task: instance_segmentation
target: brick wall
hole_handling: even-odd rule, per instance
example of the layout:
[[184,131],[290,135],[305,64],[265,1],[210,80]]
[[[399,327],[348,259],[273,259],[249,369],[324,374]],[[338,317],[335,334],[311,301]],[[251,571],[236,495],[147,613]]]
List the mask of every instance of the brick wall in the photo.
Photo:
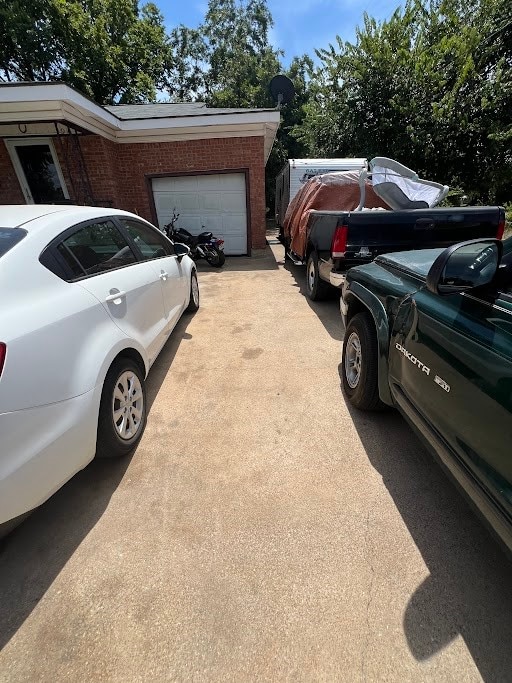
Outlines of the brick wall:
[[[95,202],[101,205],[108,205],[134,212],[152,221],[150,193],[144,176],[155,174],[248,169],[249,178],[252,249],[265,248],[265,190],[264,167],[264,137],[222,138],[192,141],[126,144],[117,144],[98,136],[81,137],[81,145]],[[0,139],[0,203],[25,203],[19,184],[4,143]],[[65,147],[61,147],[58,141],[53,141],[63,172],[68,191],[72,200],[77,201],[79,184],[76,179],[76,165],[70,162],[70,174],[65,161]]]
[[8,152],[4,141],[0,139],[0,204],[26,204],[25,199],[20,186]]
[[249,169],[249,180],[252,248],[265,248],[265,190],[263,137],[225,138],[175,142],[124,144],[115,144],[94,135],[82,138],[82,149],[86,160],[93,193],[97,200],[112,199],[114,207],[134,212],[152,221],[150,193],[144,176],[155,174],[211,171],[237,169]]
[[93,197],[96,204],[125,209],[120,204],[118,188],[119,184],[117,159],[120,145],[99,136],[84,136],[81,140],[81,147],[90,182]]

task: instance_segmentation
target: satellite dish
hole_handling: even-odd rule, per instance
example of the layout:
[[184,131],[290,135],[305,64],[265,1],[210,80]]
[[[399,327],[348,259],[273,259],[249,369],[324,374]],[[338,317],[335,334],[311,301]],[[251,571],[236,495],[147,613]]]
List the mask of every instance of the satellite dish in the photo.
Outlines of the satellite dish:
[[282,105],[290,102],[293,98],[295,94],[295,88],[293,82],[287,77],[283,75],[276,75],[270,80],[269,88],[271,95],[276,104],[278,109],[280,109]]

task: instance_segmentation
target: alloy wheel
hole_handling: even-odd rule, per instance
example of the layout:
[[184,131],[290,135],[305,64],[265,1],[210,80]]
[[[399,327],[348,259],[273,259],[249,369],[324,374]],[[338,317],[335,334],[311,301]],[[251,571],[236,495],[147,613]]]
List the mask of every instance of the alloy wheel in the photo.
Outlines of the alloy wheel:
[[313,259],[310,259],[308,267],[307,278],[307,282],[309,291],[312,292],[315,284],[315,265]]
[[352,332],[346,342],[347,346],[345,354],[345,373],[347,381],[351,389],[355,389],[358,385],[361,374],[361,365],[362,361],[361,344],[359,337],[356,332]]
[[192,296],[194,304],[198,307],[199,305],[199,289],[198,285],[197,276],[196,277],[194,273],[192,276],[191,282],[191,286]]
[[112,400],[112,417],[115,430],[118,436],[123,440],[128,441],[134,439],[137,435],[143,423],[144,411],[144,396],[141,383],[138,377],[131,371],[125,371],[119,377],[115,385]]

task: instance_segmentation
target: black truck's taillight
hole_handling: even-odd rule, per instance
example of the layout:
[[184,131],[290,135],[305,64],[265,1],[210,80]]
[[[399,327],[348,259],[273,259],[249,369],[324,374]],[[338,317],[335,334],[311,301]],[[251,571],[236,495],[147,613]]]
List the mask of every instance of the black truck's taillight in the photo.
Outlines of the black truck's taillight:
[[332,242],[331,249],[332,258],[340,258],[344,257],[347,249],[348,225],[341,225],[336,228],[334,233]]
[[2,373],[5,361],[6,353],[6,344],[1,342],[0,343],[0,378]]
[[498,227],[496,237],[497,239],[501,240],[503,237],[505,229],[505,218],[504,216],[499,220]]

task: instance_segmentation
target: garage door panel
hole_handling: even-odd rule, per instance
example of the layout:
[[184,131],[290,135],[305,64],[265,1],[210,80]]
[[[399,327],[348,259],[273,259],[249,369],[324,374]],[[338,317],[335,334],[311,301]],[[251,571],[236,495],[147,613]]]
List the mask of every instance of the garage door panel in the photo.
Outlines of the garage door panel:
[[152,181],[153,192],[181,191],[189,189],[192,191],[196,191],[196,184],[193,183],[189,185],[181,181],[188,179],[183,177],[164,177],[160,178],[154,178]]
[[245,190],[243,195],[231,192],[227,193],[224,193],[220,196],[221,200],[222,211],[230,214],[234,212],[245,215],[246,213],[246,203]]
[[182,176],[180,177],[175,177],[171,180],[173,180],[171,190],[178,192],[191,192],[196,193],[198,190],[198,181],[197,176]]
[[223,215],[224,222],[223,220],[224,227],[232,232],[240,232],[241,227],[245,225],[246,218],[245,213],[241,213],[235,214],[236,213]]
[[235,236],[227,234],[220,237],[225,240],[225,243],[230,243],[233,254],[245,254],[247,250],[246,244],[246,240],[239,235]]
[[222,215],[209,215],[208,218],[208,222],[204,223],[205,227],[204,229],[213,233],[215,237],[223,238],[224,228],[224,221]]
[[196,235],[204,231],[207,228],[203,228],[203,220],[201,215],[186,215],[180,214],[180,216],[175,224],[177,228],[178,227],[183,228],[187,230],[194,235]]
[[240,173],[220,174],[159,178],[153,180],[153,189],[159,226],[170,222],[174,208],[180,215],[176,225],[184,228],[196,235],[206,229],[225,241],[225,254],[243,254],[247,252],[247,221],[245,175]]
[[196,190],[202,192],[212,191],[217,192],[221,191],[224,187],[222,181],[222,175],[210,175],[196,176],[197,181]]
[[171,204],[172,198],[169,193],[165,193],[155,192],[154,194],[156,211],[158,216],[159,215],[169,211],[169,208]]
[[229,191],[241,193],[245,193],[245,174],[225,174],[223,175],[219,175],[220,181],[220,189],[224,191]]
[[157,214],[164,212],[171,213],[175,208],[177,212],[196,211],[200,209],[199,195],[196,193],[172,192],[155,192],[155,203]]
[[221,194],[217,192],[205,192],[200,194],[199,194],[201,209],[205,211],[209,211],[219,213],[221,213],[223,209],[223,203]]
[[201,210],[200,194],[196,193],[192,193],[178,192],[174,195],[176,199],[175,204],[178,212],[189,212],[191,211],[196,212]]

